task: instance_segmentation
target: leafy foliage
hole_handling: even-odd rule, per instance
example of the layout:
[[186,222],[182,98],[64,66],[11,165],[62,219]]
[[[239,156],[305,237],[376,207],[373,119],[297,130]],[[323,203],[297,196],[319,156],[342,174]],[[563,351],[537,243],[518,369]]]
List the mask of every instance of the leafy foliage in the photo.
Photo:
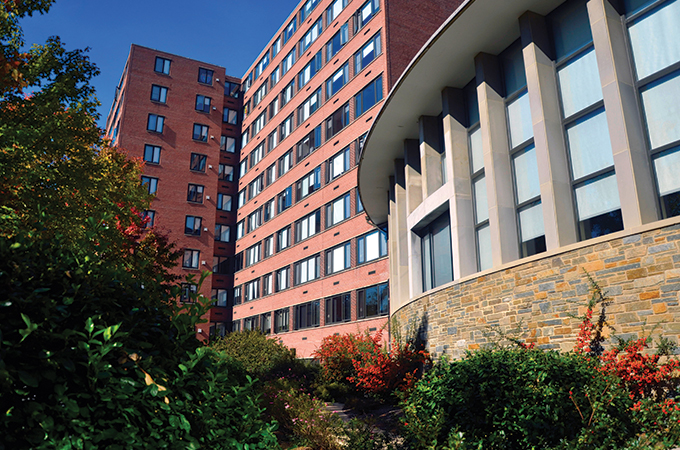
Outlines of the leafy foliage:
[[212,348],[240,362],[245,370],[253,376],[269,378],[275,378],[297,364],[295,357],[295,351],[278,342],[274,339],[268,337],[259,330],[247,330],[238,332],[229,333],[223,337],[218,339],[211,344]]

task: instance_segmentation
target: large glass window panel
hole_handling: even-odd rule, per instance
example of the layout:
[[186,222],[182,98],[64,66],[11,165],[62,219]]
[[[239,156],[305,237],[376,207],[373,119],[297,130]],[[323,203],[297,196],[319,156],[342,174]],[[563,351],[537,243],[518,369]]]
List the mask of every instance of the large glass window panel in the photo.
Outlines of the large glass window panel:
[[432,281],[432,236],[428,231],[422,238],[421,244],[422,248],[422,266],[423,288],[423,293],[433,288]]
[[519,211],[519,215],[521,239],[522,242],[530,241],[545,234],[542,206],[540,202]]
[[453,281],[452,247],[451,242],[451,234],[448,213],[445,213],[432,223],[431,227],[432,239],[432,250],[433,274],[434,288]]
[[612,166],[614,162],[605,111],[601,109],[574,122],[566,131],[574,181],[602,169]]
[[620,202],[616,178],[616,174],[608,174],[588,181],[575,189],[575,191],[579,221],[581,221],[613,211],[620,208]]
[[482,222],[488,219],[489,217],[488,209],[487,192],[485,177],[481,177],[473,182],[474,195],[475,199],[476,223]]
[[662,205],[663,217],[671,217],[680,215],[680,176],[678,176],[678,167],[680,167],[680,148],[675,148],[658,154],[653,163],[657,178]]
[[638,79],[642,79],[670,65],[680,61],[680,16],[680,1],[675,0],[660,6],[637,20],[629,26],[629,32],[635,67]]
[[477,230],[478,258],[479,266],[479,270],[481,271],[489,269],[492,267],[492,254],[490,230],[489,224]]
[[511,147],[514,148],[533,137],[533,127],[528,92],[526,91],[507,105],[507,109],[509,129],[511,140]]
[[562,101],[562,106],[564,117],[568,117],[597,102],[603,99],[601,85],[594,48],[589,50],[559,69],[557,73]]
[[514,155],[512,162],[515,174],[516,184],[517,203],[520,204],[537,196],[540,195],[540,183],[539,179],[536,154],[534,145],[532,144],[522,151]]
[[648,85],[641,92],[644,113],[647,124],[650,142],[652,149],[660,147],[680,139],[680,73],[675,73]]
[[484,167],[483,149],[481,128],[477,128],[476,130],[472,132],[469,136],[471,152],[471,158],[472,172],[475,173]]

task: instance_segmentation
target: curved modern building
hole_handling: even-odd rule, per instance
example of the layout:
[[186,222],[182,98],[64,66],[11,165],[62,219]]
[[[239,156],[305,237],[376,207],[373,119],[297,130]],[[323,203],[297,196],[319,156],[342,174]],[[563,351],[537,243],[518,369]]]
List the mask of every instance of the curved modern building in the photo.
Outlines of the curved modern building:
[[521,329],[520,337],[545,348],[572,349],[579,321],[571,316],[580,313],[590,291],[585,269],[614,301],[607,317],[619,335],[632,336],[660,332],[677,342],[680,331],[680,247],[680,0],[467,0],[452,14],[414,58],[387,97],[370,130],[361,157],[358,177],[361,201],[372,222],[389,230],[391,314],[404,330],[413,329],[426,338],[431,352],[455,355],[486,344],[495,329]]

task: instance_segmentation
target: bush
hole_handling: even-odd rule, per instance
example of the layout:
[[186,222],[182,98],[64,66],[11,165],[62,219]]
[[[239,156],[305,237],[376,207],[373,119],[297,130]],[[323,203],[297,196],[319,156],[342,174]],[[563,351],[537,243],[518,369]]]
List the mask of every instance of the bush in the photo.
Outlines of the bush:
[[253,376],[269,378],[276,378],[296,365],[295,353],[294,349],[290,349],[273,338],[268,337],[258,330],[250,330],[229,333],[223,337],[218,339],[211,344],[212,348],[229,356],[240,362],[247,371]]

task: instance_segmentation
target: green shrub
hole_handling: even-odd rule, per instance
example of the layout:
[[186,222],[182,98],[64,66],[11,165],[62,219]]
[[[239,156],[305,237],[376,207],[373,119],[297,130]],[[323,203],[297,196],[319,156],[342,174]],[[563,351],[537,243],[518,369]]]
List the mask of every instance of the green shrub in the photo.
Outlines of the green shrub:
[[227,355],[240,362],[247,371],[253,376],[269,378],[276,377],[292,368],[296,364],[295,351],[278,342],[276,339],[268,337],[258,330],[248,330],[229,333],[223,337],[218,339],[211,344],[212,348]]

